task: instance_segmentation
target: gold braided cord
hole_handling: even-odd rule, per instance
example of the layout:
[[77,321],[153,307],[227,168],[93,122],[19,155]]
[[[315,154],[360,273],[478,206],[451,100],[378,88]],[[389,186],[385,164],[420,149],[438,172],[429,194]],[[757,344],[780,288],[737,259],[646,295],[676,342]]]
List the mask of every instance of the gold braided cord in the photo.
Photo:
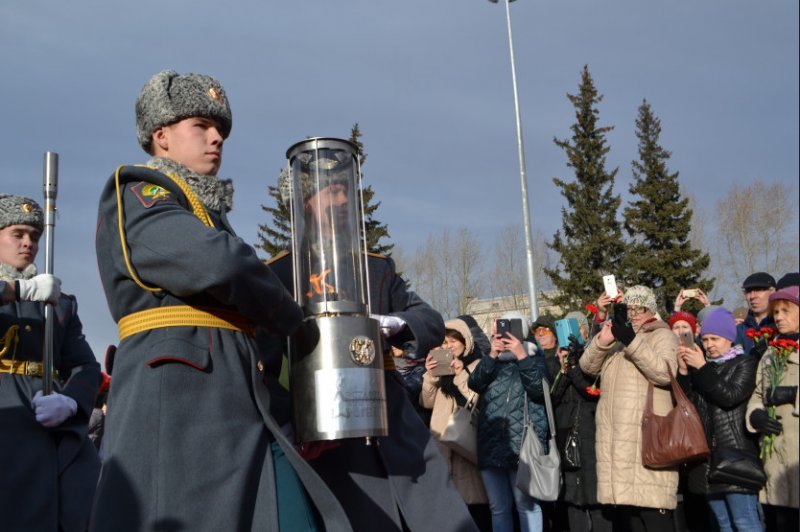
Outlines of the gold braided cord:
[[198,308],[181,305],[142,310],[120,318],[118,324],[120,341],[137,333],[159,328],[185,326],[219,328],[240,331],[253,335],[255,331],[254,325],[240,314],[234,311],[216,308]]
[[144,284],[136,274],[131,263],[128,253],[124,229],[124,215],[119,178],[121,169],[126,165],[121,165],[116,169],[115,176],[116,194],[118,217],[118,229],[123,256],[126,267],[133,281],[141,288],[147,291],[154,292],[159,292],[163,289],[159,287],[151,287]]
[[[119,165],[115,172],[116,195],[118,216],[118,228],[123,256],[126,267],[133,281],[141,288],[147,291],[154,292],[159,292],[163,290],[161,287],[152,287],[147,285],[138,277],[133,268],[129,255],[126,242],[124,227],[124,212],[122,204],[122,199],[120,183],[120,175],[121,169],[126,165]],[[185,181],[179,177],[175,175],[167,173],[165,175],[175,182],[186,196],[192,208],[194,214],[199,218],[202,223],[208,227],[215,227],[207,211],[200,200]]]
[[9,328],[5,333],[2,339],[2,350],[0,350],[0,358],[4,357],[11,349],[13,343],[13,353],[15,353],[17,346],[19,342],[19,326],[15,324],[9,327]]
[[194,213],[201,221],[205,226],[212,228],[215,226],[203,204],[194,192],[184,180],[176,175],[167,172],[166,175],[176,183],[188,199]]

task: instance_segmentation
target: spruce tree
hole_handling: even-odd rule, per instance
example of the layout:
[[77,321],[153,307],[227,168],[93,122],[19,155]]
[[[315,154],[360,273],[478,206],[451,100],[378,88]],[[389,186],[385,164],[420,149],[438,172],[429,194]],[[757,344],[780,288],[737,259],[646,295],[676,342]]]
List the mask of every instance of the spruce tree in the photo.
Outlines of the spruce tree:
[[[284,250],[289,250],[291,246],[290,212],[288,204],[284,203],[277,185],[268,185],[267,194],[275,200],[275,207],[261,206],[262,210],[269,214],[272,218],[272,224],[259,224],[258,229],[259,242],[254,247],[264,250],[271,257]],[[394,245],[381,243],[382,239],[389,238],[388,228],[374,217],[381,202],[373,204],[374,192],[370,185],[363,188],[364,207],[367,247],[370,252],[386,254],[391,251]],[[360,140],[362,135],[358,123],[352,125],[349,141],[356,146],[359,164],[362,168],[362,181],[363,179],[363,166],[367,157],[363,150],[363,144]],[[284,168],[281,172],[278,183],[288,170]]]
[[662,132],[660,119],[654,115],[646,99],[639,107],[636,123],[639,159],[632,162],[633,181],[629,189],[632,198],[628,207],[624,208],[624,227],[631,240],[623,261],[623,268],[627,273],[630,282],[647,286],[653,289],[661,306],[671,313],[674,304],[674,300],[681,288],[701,288],[708,294],[712,288],[715,280],[702,277],[710,262],[709,254],[694,248],[689,241],[692,216],[692,211],[688,206],[689,198],[682,197],[678,180],[679,172],[670,172],[667,165],[671,154],[658,143]]
[[[364,209],[367,248],[370,252],[384,254],[390,253],[394,244],[382,244],[380,240],[389,238],[389,234],[387,226],[379,222],[375,217],[375,213],[381,203],[379,202],[373,204],[374,192],[370,186],[362,186],[362,192],[364,204]],[[362,174],[361,176],[362,182],[364,178],[363,171],[363,167],[367,157],[363,150],[363,144],[360,139],[362,135],[358,123],[356,123],[352,126],[349,141],[357,147],[357,153]]]
[[587,65],[583,67],[578,95],[566,95],[575,108],[576,121],[571,127],[572,139],[554,139],[555,144],[564,150],[567,156],[567,166],[574,170],[574,182],[553,178],[568,203],[562,209],[562,229],[557,230],[548,246],[560,256],[560,265],[553,269],[545,268],[546,275],[551,279],[556,290],[552,301],[566,310],[578,308],[595,299],[603,290],[602,275],[614,274],[620,279],[620,258],[624,250],[621,225],[616,216],[621,200],[613,191],[614,180],[618,170],[606,171],[606,155],[609,151],[605,137],[614,128],[609,126],[599,127],[597,106],[602,100],[594,85]]
[[[273,257],[282,251],[291,249],[291,239],[290,214],[288,204],[283,201],[277,185],[268,185],[267,190],[267,194],[275,200],[275,207],[269,207],[262,204],[260,208],[272,217],[272,225],[264,224],[259,224],[258,229],[258,233],[259,240],[255,247],[264,251],[268,254],[270,258]],[[280,171],[278,182],[280,183],[288,171],[285,167]]]

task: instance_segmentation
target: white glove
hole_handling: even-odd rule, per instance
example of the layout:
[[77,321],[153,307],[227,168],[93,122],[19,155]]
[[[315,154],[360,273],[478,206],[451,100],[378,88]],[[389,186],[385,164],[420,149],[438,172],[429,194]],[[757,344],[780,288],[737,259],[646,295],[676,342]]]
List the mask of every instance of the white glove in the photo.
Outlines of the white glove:
[[60,295],[61,280],[51,274],[41,274],[27,280],[23,279],[18,280],[19,291],[18,298],[21,301],[31,301],[56,303]]
[[32,401],[35,408],[35,419],[42,425],[49,428],[58,426],[77,412],[77,404],[75,400],[70,397],[54,392],[49,395],[45,396],[39,390],[34,396]]
[[406,322],[401,318],[394,316],[374,314],[370,317],[378,321],[379,321],[381,334],[385,339],[393,336],[402,330],[406,326]]

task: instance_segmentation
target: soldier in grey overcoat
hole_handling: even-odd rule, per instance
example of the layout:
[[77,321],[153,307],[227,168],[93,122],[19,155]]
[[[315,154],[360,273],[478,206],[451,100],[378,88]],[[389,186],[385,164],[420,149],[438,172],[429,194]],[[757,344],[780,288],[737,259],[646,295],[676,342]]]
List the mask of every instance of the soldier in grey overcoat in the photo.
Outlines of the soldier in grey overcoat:
[[[94,489],[100,469],[99,459],[87,436],[89,419],[100,382],[100,368],[83,334],[75,297],[60,293],[60,280],[49,274],[38,274],[34,264],[43,227],[42,208],[30,198],[0,194],[0,362],[0,530],[83,532],[87,528]],[[44,302],[54,303],[53,363],[55,380],[52,394],[43,396]]]
[[325,485],[293,448],[270,414],[270,396],[262,383],[265,362],[255,345],[254,334],[260,329],[282,337],[301,329],[302,312],[274,273],[256,255],[254,249],[236,236],[225,215],[231,206],[231,185],[217,178],[224,141],[230,133],[232,120],[227,97],[220,83],[210,76],[163,71],[151,78],[143,88],[136,105],[138,141],[152,157],[145,166],[122,166],[112,175],[101,194],[96,237],[97,260],[110,311],[120,330],[120,341],[114,359],[105,433],[104,461],[92,518],[93,530],[201,530],[218,531],[315,530],[314,521],[287,524],[277,505],[276,468],[270,450],[276,442],[314,500],[327,530],[350,530],[343,511]]
[[[344,439],[332,443],[317,456],[310,459],[310,463],[336,494],[356,531],[398,531],[402,530],[451,532],[477,530],[464,502],[450,479],[449,469],[429,431],[407,398],[402,377],[395,368],[389,347],[405,347],[423,355],[444,340],[444,323],[441,315],[407,287],[407,283],[397,273],[392,258],[369,253],[366,262],[369,279],[371,311],[380,324],[385,340],[383,345],[388,422],[388,437],[373,438],[374,443],[368,446],[364,439]],[[293,286],[292,262],[290,252],[282,252],[268,263],[290,291]],[[328,208],[344,208],[347,195],[339,193]],[[273,367],[281,366],[274,361],[283,357],[283,350],[272,349],[268,355]],[[276,376],[268,376],[267,385],[274,381]]]

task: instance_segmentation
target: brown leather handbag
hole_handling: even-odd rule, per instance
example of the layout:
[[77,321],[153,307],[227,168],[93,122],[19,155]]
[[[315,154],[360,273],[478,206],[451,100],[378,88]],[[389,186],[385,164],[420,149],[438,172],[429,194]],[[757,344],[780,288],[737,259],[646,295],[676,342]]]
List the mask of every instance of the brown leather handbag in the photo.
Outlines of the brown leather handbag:
[[653,411],[653,402],[654,384],[650,381],[642,422],[642,459],[645,466],[653,468],[665,468],[675,466],[681,463],[709,456],[709,449],[701,420],[695,407],[686,396],[670,370],[672,394],[676,405],[666,416],[655,415]]

